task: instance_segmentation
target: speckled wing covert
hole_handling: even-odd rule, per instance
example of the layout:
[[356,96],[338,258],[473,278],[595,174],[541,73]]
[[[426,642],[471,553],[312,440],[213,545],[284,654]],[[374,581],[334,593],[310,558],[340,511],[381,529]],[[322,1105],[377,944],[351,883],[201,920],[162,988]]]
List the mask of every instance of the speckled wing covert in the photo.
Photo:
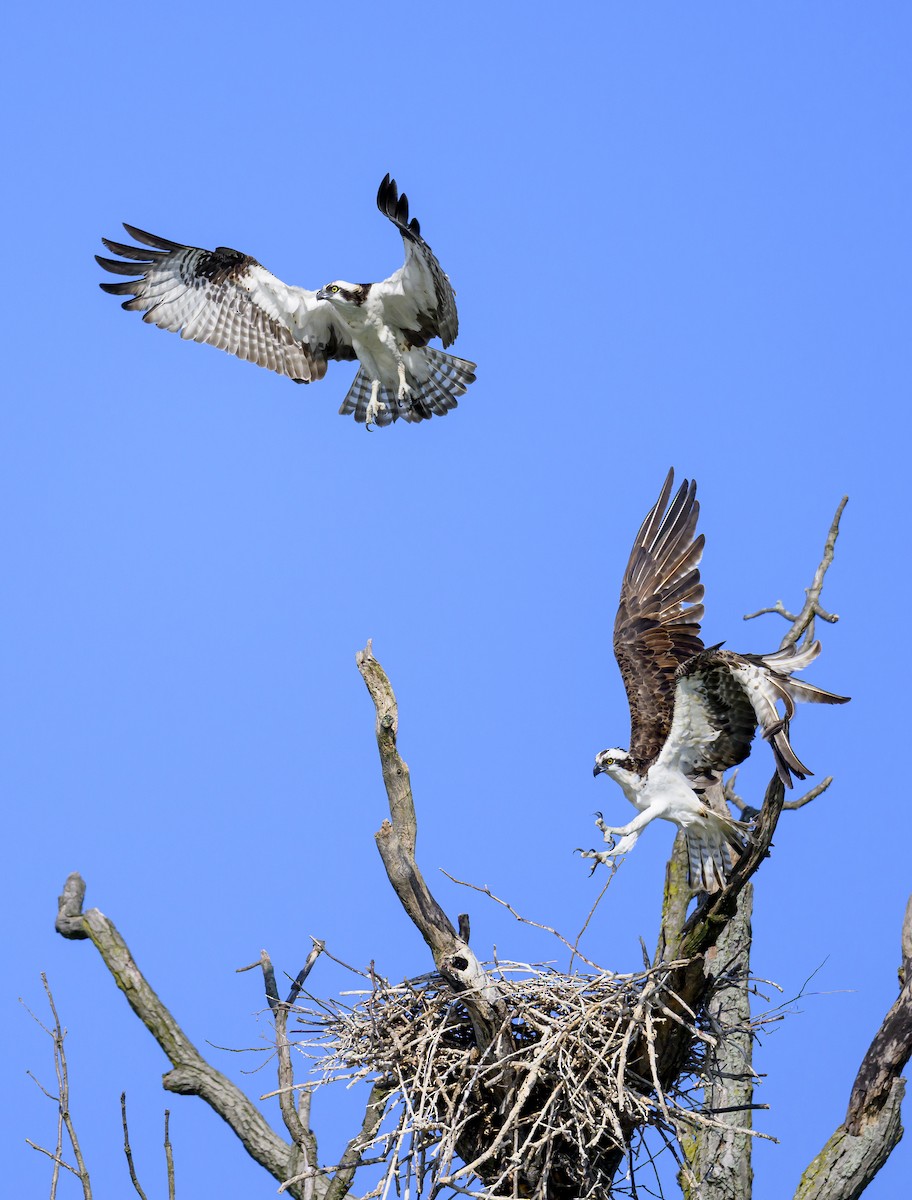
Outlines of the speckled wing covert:
[[110,273],[141,278],[99,285],[108,293],[129,297],[122,305],[123,309],[142,312],[144,321],[180,334],[182,338],[206,343],[303,384],[324,377],[329,359],[356,359],[348,335],[330,305],[317,301],[315,292],[285,284],[250,256],[224,246],[211,251],[174,242],[125,224],[126,232],[142,245],[135,246],[102,239],[109,251],[120,257],[113,259],[96,255],[97,262]]
[[[747,759],[757,727],[772,747],[778,774],[785,787],[792,787],[792,775],[802,780],[812,773],[798,758],[789,742],[788,725],[795,711],[795,701],[834,704],[845,703],[849,699],[790,676],[810,664],[820,655],[820,642],[814,641],[800,648],[792,645],[768,655],[743,655],[715,648],[703,652],[682,664],[677,673],[674,719],[661,761],[682,771],[695,784],[719,781],[723,772]],[[778,704],[783,704],[784,716],[779,713]]]
[[458,323],[454,290],[431,249],[421,235],[419,223],[416,218],[409,219],[409,208],[406,194],[399,195],[395,180],[387,173],[378,190],[377,203],[379,210],[392,221],[402,235],[406,255],[404,265],[386,280],[374,285],[374,293],[382,299],[386,322],[403,331],[411,347],[423,347],[434,337],[439,337],[444,347],[449,346],[457,337]]
[[658,499],[637,534],[623,580],[614,631],[614,649],[631,709],[631,735],[629,753],[643,776],[663,749],[671,728],[678,666],[704,649],[700,636],[704,590],[698,568],[704,545],[704,536],[694,537],[699,512],[695,483],[683,482],[669,506],[675,473],[670,469]]

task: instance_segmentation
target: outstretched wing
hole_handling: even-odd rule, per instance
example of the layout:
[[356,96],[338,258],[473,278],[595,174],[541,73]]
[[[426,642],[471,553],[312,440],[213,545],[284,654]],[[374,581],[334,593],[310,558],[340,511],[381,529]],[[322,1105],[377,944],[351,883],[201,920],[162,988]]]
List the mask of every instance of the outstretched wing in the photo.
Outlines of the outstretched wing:
[[675,704],[675,674],[679,664],[704,650],[700,635],[703,591],[698,568],[704,545],[704,536],[694,537],[699,511],[695,484],[684,481],[669,505],[675,474],[670,470],[659,497],[637,534],[624,577],[614,631],[614,648],[631,710],[630,754],[642,775],[656,759],[668,737]]
[[224,246],[209,251],[167,240],[125,224],[124,228],[141,246],[127,245],[103,239],[104,245],[119,258],[95,257],[104,269],[116,275],[141,276],[137,279],[99,285],[108,293],[129,297],[121,307],[141,312],[145,321],[194,341],[208,344],[303,383],[324,377],[328,359],[352,359],[356,356],[347,335],[329,303],[316,300],[316,293],[284,284],[250,256]]
[[378,209],[391,220],[401,233],[405,249],[405,264],[386,280],[373,285],[372,293],[381,299],[387,323],[403,331],[411,347],[422,347],[433,337],[440,337],[444,347],[449,346],[457,337],[458,323],[454,291],[434,254],[421,235],[418,219],[410,219],[406,194],[399,195],[395,180],[387,174],[381,184],[377,196]]
[[682,664],[677,673],[673,724],[660,761],[680,770],[694,782],[717,782],[724,771],[746,760],[758,725],[772,748],[779,776],[786,787],[792,787],[792,775],[803,780],[810,772],[793,751],[788,734],[789,721],[795,713],[795,700],[832,704],[846,703],[847,698],[790,677],[793,671],[800,670],[814,660],[820,652],[820,643],[815,641],[800,649],[793,646],[769,655],[744,655],[710,648]]

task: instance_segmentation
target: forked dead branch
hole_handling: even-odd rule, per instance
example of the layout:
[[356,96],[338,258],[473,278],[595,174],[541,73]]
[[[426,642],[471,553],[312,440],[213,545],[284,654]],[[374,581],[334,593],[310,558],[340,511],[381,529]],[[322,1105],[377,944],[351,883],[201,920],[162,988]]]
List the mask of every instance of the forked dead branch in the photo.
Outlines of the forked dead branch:
[[[361,1196],[444,1195],[562,1200],[637,1194],[659,1186],[649,1160],[664,1143],[679,1159],[681,1188],[692,1200],[747,1200],[750,1194],[753,1093],[752,1043],[758,1019],[749,1012],[751,878],[768,854],[785,801],[782,780],[774,776],[756,813],[747,847],[719,890],[692,910],[682,837],[669,861],[661,934],[652,962],[637,973],[616,974],[585,960],[586,970],[563,973],[535,964],[483,962],[471,947],[468,916],[451,920],[432,893],[415,857],[417,818],[407,765],[398,750],[398,711],[392,685],[369,646],[356,657],[375,709],[377,742],[390,813],[375,836],[390,884],[433,955],[434,972],[393,986],[369,970],[352,1006],[333,1001],[301,1006],[301,984],[325,947],[316,942],[306,964],[283,1001],[268,954],[258,958],[275,1027],[278,1101],[288,1138],[279,1136],[252,1102],[195,1049],[143,976],[113,924],[97,910],[83,911],[84,883],[71,875],[60,899],[57,928],[66,937],[91,940],[139,1017],[173,1063],[163,1082],[167,1090],[204,1097],[286,1193],[302,1200],[343,1200],[361,1167],[371,1170]],[[796,1200],[845,1200],[859,1196],[898,1140],[903,1067],[912,1048],[912,904],[904,925],[904,985],[860,1069],[846,1120],[808,1170]],[[369,1087],[363,1118],[338,1163],[322,1162],[311,1120],[313,1090],[332,1081]],[[771,608],[791,622],[782,645],[801,645],[813,637],[814,618],[836,619],[819,605],[824,578],[832,557],[844,501],[838,510],[802,611],[793,616],[780,604]],[[308,1056],[311,1072],[303,1084],[294,1083],[295,1053]],[[823,790],[821,786],[789,806],[798,808]],[[746,808],[730,784],[729,799]]]

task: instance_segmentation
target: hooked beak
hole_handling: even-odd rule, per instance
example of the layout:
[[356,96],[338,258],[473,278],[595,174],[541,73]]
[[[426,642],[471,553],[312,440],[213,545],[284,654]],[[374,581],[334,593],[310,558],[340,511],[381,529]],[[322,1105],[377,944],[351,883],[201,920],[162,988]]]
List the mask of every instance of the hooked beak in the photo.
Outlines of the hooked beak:
[[329,300],[329,295],[326,287],[322,287],[316,294],[316,300]]
[[602,768],[596,764],[593,768],[593,776],[598,778],[598,775],[602,773]]

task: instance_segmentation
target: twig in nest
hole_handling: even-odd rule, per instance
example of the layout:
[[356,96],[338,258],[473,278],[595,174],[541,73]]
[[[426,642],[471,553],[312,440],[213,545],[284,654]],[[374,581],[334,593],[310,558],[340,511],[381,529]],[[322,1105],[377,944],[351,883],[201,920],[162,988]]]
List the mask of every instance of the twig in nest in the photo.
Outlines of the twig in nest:
[[[559,932],[554,928],[525,917],[518,912],[510,903],[495,895],[486,884],[482,886],[458,879],[441,867],[441,873],[457,885],[469,888],[485,895],[504,908],[518,921],[554,935],[570,950],[572,955],[579,958],[596,971],[603,971],[602,967],[586,958],[578,948],[578,941],[585,929],[585,924],[577,940],[577,944],[572,944]],[[591,911],[586,923],[591,919]]]
[[[580,1198],[605,1196],[611,1187],[618,1154],[628,1155],[629,1130],[657,1126],[672,1140],[694,1125],[721,1127],[721,1119],[701,1112],[699,1090],[692,1082],[714,1069],[702,1048],[714,1039],[688,1018],[686,1007],[668,987],[668,978],[685,963],[679,959],[632,975],[565,975],[524,964],[499,963],[498,985],[509,1015],[509,1053],[498,1057],[490,1050],[479,1055],[474,1028],[462,996],[454,996],[441,977],[376,986],[351,1010],[340,1005],[335,1019],[315,1008],[301,1013],[305,1036],[298,1046],[315,1057],[326,1082],[371,1076],[383,1085],[384,1117],[358,1148],[387,1162],[384,1180],[373,1195],[412,1183],[418,1162],[430,1195],[445,1187],[464,1194],[508,1196],[535,1188],[545,1173],[554,1172],[580,1180]],[[669,1083],[661,1077],[656,1052],[657,1031],[670,1020],[689,1029],[692,1047],[680,1079]],[[644,1038],[652,1049],[645,1057],[646,1079],[631,1069],[631,1048]]]

